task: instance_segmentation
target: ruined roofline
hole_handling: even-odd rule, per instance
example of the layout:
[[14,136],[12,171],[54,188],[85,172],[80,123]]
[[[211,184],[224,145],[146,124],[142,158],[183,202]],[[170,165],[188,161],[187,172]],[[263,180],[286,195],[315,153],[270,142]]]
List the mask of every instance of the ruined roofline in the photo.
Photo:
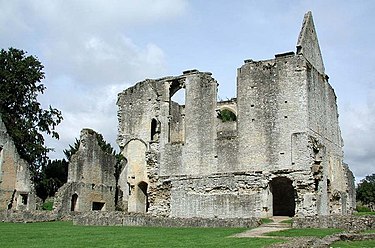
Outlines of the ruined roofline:
[[172,81],[185,79],[187,76],[197,74],[203,74],[207,75],[212,76],[212,73],[210,72],[202,72],[196,69],[192,69],[188,70],[185,70],[181,75],[175,76],[167,76],[159,78],[153,79],[151,79],[147,78],[141,81],[140,81],[118,93],[118,97],[123,94],[127,94],[127,92],[131,92],[140,87],[144,84],[157,83],[159,82]]
[[300,33],[298,39],[296,47],[297,49],[296,53],[304,56],[321,74],[325,75],[325,69],[321,52],[315,27],[313,19],[312,12],[308,11],[305,15]]

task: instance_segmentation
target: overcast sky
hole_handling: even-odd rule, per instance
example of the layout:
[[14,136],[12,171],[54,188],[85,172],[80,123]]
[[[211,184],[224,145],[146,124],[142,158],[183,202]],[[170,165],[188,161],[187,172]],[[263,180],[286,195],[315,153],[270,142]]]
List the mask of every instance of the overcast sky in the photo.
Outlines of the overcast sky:
[[202,71],[210,71],[219,83],[219,95],[221,99],[235,97],[236,69],[242,65],[245,59],[261,60],[273,58],[275,54],[294,50],[305,12],[312,10],[326,70],[338,98],[341,128],[344,141],[345,160],[358,179],[375,172],[375,101],[375,48],[375,1],[297,1],[205,0],[120,0],[0,0],[0,48],[16,47],[38,57],[45,67],[46,78],[43,82],[48,89],[40,99],[46,108],[49,104],[62,111],[64,120],[57,129],[61,137],[59,141],[47,139],[47,145],[55,148],[57,152],[50,154],[51,158],[63,158],[62,150],[73,144],[81,129],[87,127],[102,133],[107,141],[116,146],[117,124],[117,108],[115,104],[118,92],[146,78],[155,78],[171,75],[180,75],[184,70],[196,68]]

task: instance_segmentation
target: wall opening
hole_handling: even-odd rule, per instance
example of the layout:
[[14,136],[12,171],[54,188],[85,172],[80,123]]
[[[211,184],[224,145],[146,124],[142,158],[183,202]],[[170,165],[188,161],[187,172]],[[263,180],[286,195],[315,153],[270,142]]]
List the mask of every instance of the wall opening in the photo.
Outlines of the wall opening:
[[169,115],[168,142],[173,143],[184,143],[185,137],[184,139],[185,133],[185,123],[184,119],[185,113],[185,96],[186,92],[185,87],[185,80],[174,80],[170,82],[169,95]]
[[92,205],[92,210],[95,211],[100,211],[104,209],[104,207],[105,203],[103,202],[93,202]]
[[152,119],[151,124],[151,139],[149,140],[154,141],[160,140],[159,139],[158,124],[157,120],[156,119]]
[[223,122],[229,122],[236,121],[237,117],[235,113],[228,109],[223,109],[219,111],[218,112],[218,118]]
[[139,212],[147,212],[149,207],[148,197],[147,192],[148,184],[142,181],[138,185],[137,192],[138,208]]
[[27,205],[28,201],[28,194],[20,194],[21,198],[21,202],[23,205]]
[[76,210],[77,206],[78,196],[76,193],[72,195],[71,202],[71,211],[76,211],[77,209]]
[[295,214],[295,196],[296,194],[292,184],[291,180],[285,177],[276,177],[278,178],[274,178],[270,183],[270,186],[272,194],[273,200],[273,216],[288,216],[293,217]]

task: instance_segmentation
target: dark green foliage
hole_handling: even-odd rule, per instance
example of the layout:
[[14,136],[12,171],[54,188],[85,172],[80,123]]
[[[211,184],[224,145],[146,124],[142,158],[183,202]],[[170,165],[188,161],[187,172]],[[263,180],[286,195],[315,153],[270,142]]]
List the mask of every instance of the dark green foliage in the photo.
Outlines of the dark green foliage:
[[43,211],[44,210],[51,211],[53,210],[53,202],[51,201],[46,201],[42,206]]
[[231,111],[227,109],[222,109],[224,110],[220,110],[218,114],[218,118],[222,120],[222,122],[232,121],[236,121],[236,115]]
[[369,207],[360,205],[357,205],[356,210],[359,212],[371,212],[371,209]]
[[79,141],[76,137],[74,145],[72,146],[73,145],[69,145],[69,149],[66,149],[63,151],[65,155],[67,160],[70,161],[72,156],[73,155],[78,151],[80,144],[80,139]]
[[375,204],[375,174],[374,174],[366,176],[359,184],[356,190],[357,200],[362,202],[363,204],[368,205]]
[[36,192],[38,196],[44,201],[48,197],[54,196],[57,191],[61,186],[67,182],[68,172],[68,162],[64,159],[62,160],[58,160],[48,161],[47,165],[43,165],[36,181]]
[[38,170],[40,166],[46,163],[48,159],[47,154],[51,149],[45,146],[44,141],[43,133],[50,135],[58,140],[59,136],[54,128],[61,122],[62,118],[60,111],[50,106],[45,111],[37,99],[38,95],[43,94],[46,87],[41,82],[44,77],[43,66],[34,56],[27,56],[25,52],[21,50],[11,48],[7,51],[3,49],[0,52],[0,114],[9,134],[13,140],[20,156],[28,162],[34,179],[37,175]]

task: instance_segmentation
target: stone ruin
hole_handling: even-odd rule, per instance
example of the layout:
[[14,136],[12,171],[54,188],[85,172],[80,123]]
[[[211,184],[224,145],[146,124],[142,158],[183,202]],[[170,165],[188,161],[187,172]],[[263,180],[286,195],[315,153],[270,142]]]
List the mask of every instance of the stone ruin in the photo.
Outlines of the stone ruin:
[[34,186],[31,180],[31,176],[28,163],[24,160],[20,158],[13,141],[9,135],[0,115],[0,210],[35,210],[36,206],[36,200]]
[[[212,218],[236,218],[282,216],[307,216],[337,214],[351,214],[355,206],[354,177],[347,165],[343,163],[343,143],[340,131],[335,93],[326,75],[311,12],[305,15],[295,52],[276,54],[275,58],[261,61],[246,60],[237,71],[237,97],[227,101],[217,101],[218,82],[209,73],[196,70],[185,71],[182,75],[154,79],[147,79],[121,92],[118,97],[119,132],[117,141],[127,164],[119,177],[119,186],[123,193],[123,204],[129,212],[148,213],[152,215],[185,218],[199,217]],[[179,91],[184,91],[185,103],[181,104],[171,99]],[[232,118],[222,118],[228,115]]]
[[[237,97],[227,101],[217,101],[218,84],[210,73],[196,70],[185,71],[182,75],[153,79],[147,79],[125,90],[118,95],[118,136],[117,141],[124,159],[121,173],[116,173],[116,157],[106,152],[98,141],[98,134],[89,129],[82,129],[79,150],[72,156],[69,166],[68,182],[58,191],[54,206],[58,213],[83,212],[95,210],[106,211],[122,210],[126,213],[137,213],[160,217],[229,219],[278,216],[321,216],[333,214],[350,215],[355,207],[354,176],[343,160],[343,146],[338,119],[336,96],[326,75],[311,12],[305,15],[295,52],[276,54],[275,58],[261,61],[246,60],[237,71]],[[183,91],[185,103],[175,102],[173,96]],[[4,168],[5,146],[3,146],[0,165]],[[12,183],[8,199],[16,187]]]
[[115,172],[116,160],[115,155],[106,151],[100,144],[99,135],[94,131],[90,129],[82,129],[80,137],[80,143],[78,151],[71,157],[69,164],[68,177],[68,181],[60,188],[56,194],[54,205],[54,210],[60,213],[64,213],[72,211],[82,212],[95,210],[108,211],[115,211],[115,201],[116,185]]

